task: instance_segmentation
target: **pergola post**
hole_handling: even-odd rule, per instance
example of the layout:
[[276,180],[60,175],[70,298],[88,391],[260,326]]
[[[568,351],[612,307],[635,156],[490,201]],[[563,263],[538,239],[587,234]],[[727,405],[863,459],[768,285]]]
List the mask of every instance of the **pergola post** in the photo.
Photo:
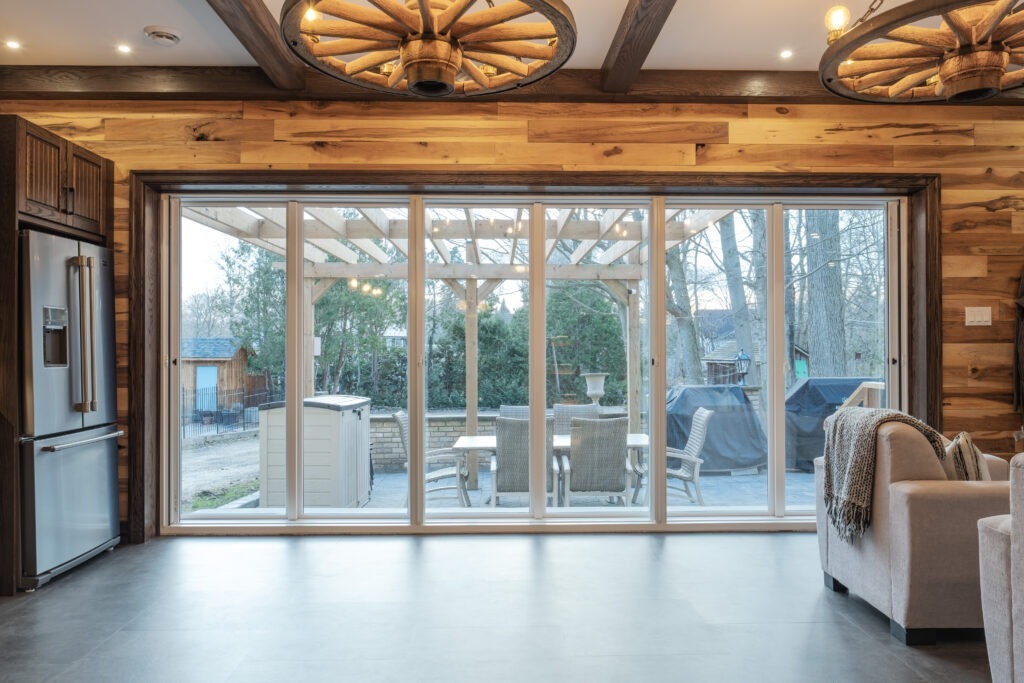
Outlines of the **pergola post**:
[[[474,279],[466,280],[465,357],[466,367],[465,371],[466,399],[466,435],[478,435],[478,429],[478,281]],[[478,489],[478,453],[470,452],[467,459],[469,470],[468,487],[473,490]]]

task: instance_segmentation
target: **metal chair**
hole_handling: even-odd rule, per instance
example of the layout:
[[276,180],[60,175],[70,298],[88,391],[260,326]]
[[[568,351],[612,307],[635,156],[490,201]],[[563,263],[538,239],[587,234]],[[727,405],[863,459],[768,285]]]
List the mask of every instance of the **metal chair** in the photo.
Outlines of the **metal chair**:
[[[461,505],[465,507],[472,507],[467,490],[468,468],[463,454],[450,448],[429,450],[425,454],[424,459],[426,494],[449,490],[454,490]],[[398,425],[402,444],[407,460],[411,457],[409,443],[409,415],[404,411],[399,411],[392,414]],[[431,484],[442,482],[447,479],[454,479],[454,483],[431,487]],[[429,468],[437,465],[436,469]]]
[[608,496],[622,499],[626,507],[631,505],[629,478],[630,470],[627,452],[628,417],[608,419],[593,419],[573,418],[571,422],[569,459],[564,465],[563,497],[565,506],[570,507],[572,495]]
[[[491,507],[497,506],[499,497],[503,495],[528,495],[530,486],[529,475],[530,446],[529,419],[508,418],[499,416],[496,420],[496,450],[491,460],[491,480],[492,488],[490,502]],[[552,483],[557,477],[558,467],[553,450],[553,418],[547,418],[546,423],[546,461],[549,466],[546,477],[547,494],[552,497],[552,505],[557,491]]]

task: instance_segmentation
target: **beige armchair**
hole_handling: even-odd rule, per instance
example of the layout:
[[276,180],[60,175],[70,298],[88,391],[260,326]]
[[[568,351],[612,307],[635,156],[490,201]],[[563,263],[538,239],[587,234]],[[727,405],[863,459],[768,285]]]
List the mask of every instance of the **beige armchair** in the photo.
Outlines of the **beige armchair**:
[[1008,462],[992,455],[986,457],[993,481],[971,482],[949,481],[929,442],[919,431],[905,424],[892,422],[881,425],[878,434],[871,524],[863,536],[850,542],[842,541],[827,518],[824,503],[824,458],[815,459],[818,541],[826,586],[836,591],[854,593],[890,618],[890,633],[909,646],[934,642],[937,629],[983,628],[979,574],[977,520],[987,516],[1006,513],[1009,509]]
[[1010,514],[984,518],[978,521],[980,553],[981,587],[987,648],[993,683],[1024,683],[1024,454],[1017,454],[1011,464],[1011,487]]

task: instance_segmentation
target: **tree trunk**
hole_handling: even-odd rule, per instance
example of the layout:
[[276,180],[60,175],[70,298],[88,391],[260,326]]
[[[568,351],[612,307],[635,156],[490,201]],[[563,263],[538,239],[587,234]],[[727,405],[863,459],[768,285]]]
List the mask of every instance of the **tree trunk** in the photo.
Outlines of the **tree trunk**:
[[686,245],[681,245],[680,248],[671,249],[665,254],[668,270],[667,312],[673,317],[677,328],[678,350],[681,361],[684,383],[693,385],[704,383],[704,375],[701,361],[697,327],[692,314],[688,283],[683,260]]
[[803,281],[798,282],[794,279],[793,254],[796,250],[793,227],[788,217],[783,219],[783,233],[784,255],[783,261],[784,299],[784,316],[785,350],[786,357],[785,366],[785,380],[787,389],[796,381],[795,353],[797,324],[796,313],[796,293],[797,287],[803,287]]
[[808,351],[810,356],[809,367],[812,375],[818,377],[845,376],[846,339],[845,320],[845,296],[842,284],[841,257],[838,210],[814,210],[807,211],[807,240],[808,290],[812,298],[807,303],[807,323]]
[[755,347],[753,338],[749,307],[747,303],[740,258],[735,232],[735,212],[719,220],[718,224],[723,256],[723,267],[726,277],[738,352],[741,349],[754,358],[745,379],[748,384],[757,386],[761,383],[758,360],[764,351],[763,347]]

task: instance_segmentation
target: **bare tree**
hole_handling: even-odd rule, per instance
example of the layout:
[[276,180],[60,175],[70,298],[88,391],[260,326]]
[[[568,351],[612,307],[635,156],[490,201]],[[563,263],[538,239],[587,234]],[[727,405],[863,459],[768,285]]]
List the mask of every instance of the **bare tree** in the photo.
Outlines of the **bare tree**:
[[845,295],[843,285],[839,219],[839,211],[816,209],[806,211],[807,237],[807,279],[809,294],[807,302],[807,334],[810,371],[817,377],[846,375],[846,356]]
[[[727,282],[737,348],[756,356],[749,307],[747,302],[740,256],[735,233],[735,213],[732,213],[718,221],[719,235],[722,248],[722,263]],[[760,385],[759,370],[757,364],[752,364],[746,380],[751,384]],[[764,346],[759,349],[764,353]]]
[[704,378],[698,339],[698,330],[693,316],[688,282],[684,263],[688,242],[685,242],[678,247],[667,251],[666,258],[668,273],[668,281],[666,309],[673,319],[676,327],[678,348],[685,382],[689,384],[704,384]]
[[186,338],[206,338],[227,337],[231,336],[229,325],[231,318],[231,307],[229,298],[223,289],[219,288],[193,294],[187,298],[182,306],[181,319],[181,337]]

